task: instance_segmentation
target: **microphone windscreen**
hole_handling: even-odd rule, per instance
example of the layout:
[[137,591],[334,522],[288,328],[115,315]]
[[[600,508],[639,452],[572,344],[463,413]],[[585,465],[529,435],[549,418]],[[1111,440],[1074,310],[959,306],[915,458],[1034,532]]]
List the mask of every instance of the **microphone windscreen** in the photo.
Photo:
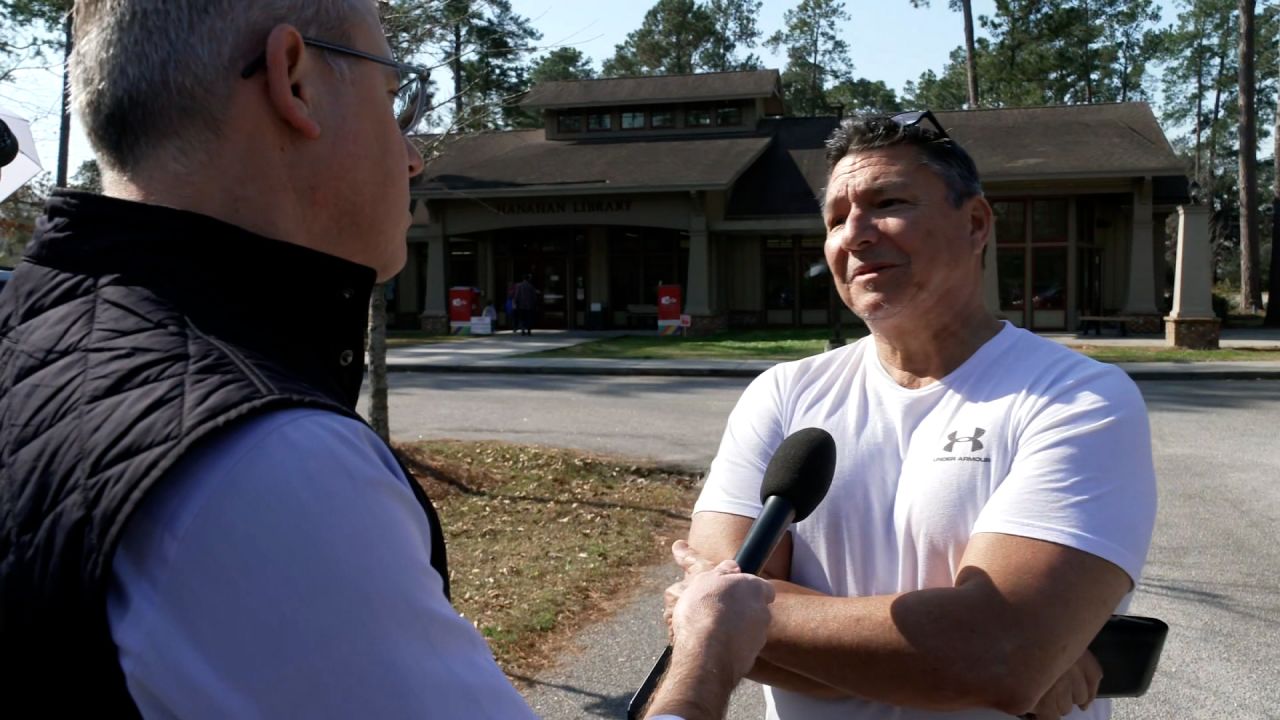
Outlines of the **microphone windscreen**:
[[836,446],[830,434],[821,428],[805,428],[790,435],[782,442],[768,464],[761,486],[761,500],[763,504],[769,496],[780,496],[788,500],[795,510],[794,523],[803,520],[819,505],[829,490],[836,463]]

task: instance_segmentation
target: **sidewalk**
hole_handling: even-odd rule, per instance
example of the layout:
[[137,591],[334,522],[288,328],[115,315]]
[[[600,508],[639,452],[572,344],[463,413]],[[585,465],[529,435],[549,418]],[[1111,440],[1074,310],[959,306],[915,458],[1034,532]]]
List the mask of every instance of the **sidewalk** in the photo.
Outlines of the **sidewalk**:
[[[478,373],[706,377],[755,377],[777,362],[770,360],[553,358],[534,354],[629,333],[616,331],[597,332],[545,330],[527,337],[506,333],[470,338],[465,340],[396,348],[388,351],[388,370],[398,372]],[[1185,363],[1169,362],[1118,363],[1134,380],[1235,379],[1280,379],[1280,361]],[[1045,333],[1043,337],[1067,345],[1162,347],[1165,339],[1160,336],[1081,336],[1071,333]],[[1228,329],[1223,331],[1222,348],[1280,348],[1280,329]]]

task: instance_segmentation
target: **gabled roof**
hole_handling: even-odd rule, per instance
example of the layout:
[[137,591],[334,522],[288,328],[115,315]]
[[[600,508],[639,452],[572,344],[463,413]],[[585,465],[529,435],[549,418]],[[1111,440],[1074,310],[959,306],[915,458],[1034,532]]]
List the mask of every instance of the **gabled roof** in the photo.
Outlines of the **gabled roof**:
[[667,192],[693,190],[727,190],[744,170],[763,152],[771,140],[764,136],[723,135],[647,138],[643,143],[624,140],[596,141],[547,141],[541,129],[480,134],[460,137],[446,146],[442,154],[428,163],[413,192],[416,196],[445,199],[464,197],[528,195],[574,192]]
[[780,77],[777,70],[747,71],[566,81],[551,81],[536,84],[521,101],[521,108],[556,109],[645,104],[704,102],[761,98],[774,101],[765,107],[770,114],[782,114]]
[[1147,102],[939,112],[935,114],[945,128],[973,157],[984,181],[1094,177],[1183,176],[1186,168],[1171,147]]
[[[753,134],[690,134],[674,137],[641,136],[615,139],[548,140],[542,130],[485,133],[449,140],[440,156],[430,161],[414,186],[414,196],[439,199],[619,192],[664,192],[732,189],[726,213],[731,217],[799,215],[817,212],[817,199],[826,183],[825,140],[837,123],[836,117],[765,119]],[[1119,104],[938,112],[940,123],[975,157],[983,182],[1153,176],[1160,202],[1185,202],[1185,171],[1145,102]]]
[[[1185,167],[1168,143],[1147,103],[1118,104],[999,109],[934,113],[946,129],[974,158],[983,182],[1154,176],[1157,200],[1162,203],[1186,202]],[[836,118],[784,118],[762,121],[761,132],[774,134],[773,144],[736,182],[727,207],[727,216],[738,218],[818,213],[818,197],[824,192],[826,181],[825,141],[838,122]]]
[[761,132],[772,134],[773,140],[766,152],[741,176],[729,198],[726,215],[732,218],[784,216],[789,215],[816,215],[819,211],[817,197],[822,193],[826,180],[825,141],[839,122],[835,117],[781,118],[762,121]]

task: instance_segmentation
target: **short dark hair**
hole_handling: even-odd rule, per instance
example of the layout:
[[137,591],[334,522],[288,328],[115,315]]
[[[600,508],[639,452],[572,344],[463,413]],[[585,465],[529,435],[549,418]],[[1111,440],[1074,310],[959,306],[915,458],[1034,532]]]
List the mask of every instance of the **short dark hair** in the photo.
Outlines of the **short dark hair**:
[[981,184],[975,163],[966,151],[952,139],[923,124],[903,125],[888,115],[862,115],[847,118],[840,122],[826,142],[827,174],[828,178],[837,163],[849,154],[861,151],[906,145],[916,148],[921,154],[923,163],[933,169],[947,186],[949,201],[957,208],[967,199],[983,194]]

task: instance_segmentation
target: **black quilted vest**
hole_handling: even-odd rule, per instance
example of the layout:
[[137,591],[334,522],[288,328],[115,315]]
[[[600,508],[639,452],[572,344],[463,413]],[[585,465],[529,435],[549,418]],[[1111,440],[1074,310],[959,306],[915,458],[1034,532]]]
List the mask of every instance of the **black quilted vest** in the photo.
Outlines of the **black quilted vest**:
[[[293,407],[320,408],[353,418],[363,374],[363,344],[374,271],[338,258],[260,236],[202,215],[80,193],[58,193],[51,199],[28,251],[0,298],[0,693],[7,717],[136,716],[110,636],[105,601],[113,553],[134,508],[186,451],[214,434],[258,413]],[[449,581],[438,517],[416,482],[410,482],[432,526],[433,566]]]

